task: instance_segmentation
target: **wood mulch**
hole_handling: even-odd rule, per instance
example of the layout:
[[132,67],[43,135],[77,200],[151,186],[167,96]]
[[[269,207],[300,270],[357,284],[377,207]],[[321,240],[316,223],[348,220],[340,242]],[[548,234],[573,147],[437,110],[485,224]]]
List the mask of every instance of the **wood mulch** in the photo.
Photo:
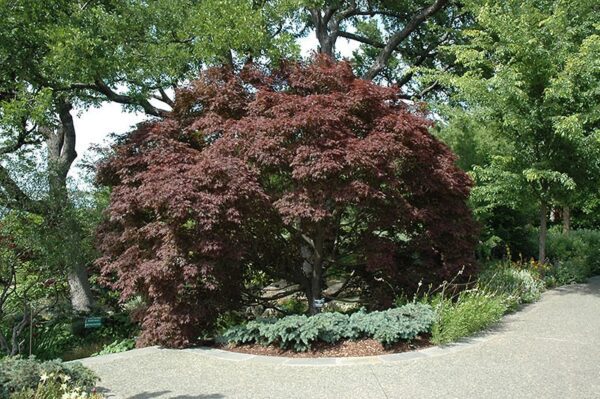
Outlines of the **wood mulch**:
[[377,341],[372,339],[363,339],[355,341],[342,341],[334,344],[330,344],[319,342],[314,344],[311,350],[304,352],[295,352],[291,350],[283,350],[274,346],[263,346],[256,344],[249,344],[237,346],[229,345],[220,346],[219,348],[225,350],[234,352],[258,355],[303,358],[332,357],[355,357],[372,356],[411,351],[432,346],[428,336],[420,336],[409,342],[400,342],[387,348]]

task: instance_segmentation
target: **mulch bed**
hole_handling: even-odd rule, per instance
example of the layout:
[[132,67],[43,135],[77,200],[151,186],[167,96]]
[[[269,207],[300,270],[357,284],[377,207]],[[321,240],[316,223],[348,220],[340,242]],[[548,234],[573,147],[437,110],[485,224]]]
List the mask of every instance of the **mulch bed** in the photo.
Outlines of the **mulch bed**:
[[343,341],[333,344],[329,344],[321,342],[314,344],[311,350],[304,352],[295,352],[291,350],[283,350],[274,346],[263,346],[255,344],[249,344],[237,346],[227,345],[218,347],[224,350],[235,352],[258,355],[303,358],[332,357],[358,357],[379,355],[411,351],[432,346],[427,336],[419,337],[410,342],[400,342],[387,348],[377,341],[372,339],[365,339],[354,341]]

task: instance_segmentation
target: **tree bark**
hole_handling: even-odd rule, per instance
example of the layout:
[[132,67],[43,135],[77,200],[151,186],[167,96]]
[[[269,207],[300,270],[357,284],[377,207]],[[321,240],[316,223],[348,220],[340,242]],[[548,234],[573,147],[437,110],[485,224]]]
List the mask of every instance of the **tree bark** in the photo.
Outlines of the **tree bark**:
[[332,32],[329,31],[329,22],[334,11],[328,7],[322,14],[321,9],[313,9],[310,11],[315,29],[316,36],[319,43],[319,53],[328,55],[334,59],[334,53],[335,43],[337,39],[337,28]]
[[320,313],[321,309],[319,306],[315,306],[315,300],[321,300],[322,288],[321,284],[322,274],[322,261],[318,261],[313,264],[311,276],[311,294],[312,298],[310,299],[309,308],[309,314],[314,315]]
[[546,260],[546,250],[547,228],[547,204],[542,200],[540,207],[540,217],[539,240],[539,250],[538,261],[543,264]]
[[68,273],[67,277],[70,290],[70,295],[71,305],[74,311],[78,313],[89,313],[91,310],[94,304],[87,271],[84,264],[76,263]]
[[320,226],[317,230],[316,238],[312,239],[306,235],[302,234],[303,243],[301,246],[301,252],[303,260],[303,271],[307,279],[305,290],[308,302],[309,314],[314,315],[320,312],[320,306],[316,306],[315,300],[320,300],[322,295],[322,286],[323,266],[324,258],[323,254],[324,246],[324,231]]
[[563,205],[562,215],[563,233],[568,234],[570,230],[570,217],[571,219],[570,211],[570,207],[566,205],[564,207]]
[[[47,131],[48,174],[49,192],[49,202],[48,219],[50,227],[55,229],[66,240],[70,239],[78,241],[81,236],[79,229],[78,222],[69,223],[70,202],[67,187],[67,176],[71,166],[77,156],[75,149],[76,135],[73,120],[70,112],[72,108],[70,103],[63,101],[57,101],[57,109],[60,121],[59,128]],[[70,297],[73,310],[80,313],[86,313],[90,311],[93,305],[93,299],[88,278],[88,274],[85,265],[78,258],[77,254],[73,254],[67,259],[61,259],[66,269],[67,278],[70,289]]]

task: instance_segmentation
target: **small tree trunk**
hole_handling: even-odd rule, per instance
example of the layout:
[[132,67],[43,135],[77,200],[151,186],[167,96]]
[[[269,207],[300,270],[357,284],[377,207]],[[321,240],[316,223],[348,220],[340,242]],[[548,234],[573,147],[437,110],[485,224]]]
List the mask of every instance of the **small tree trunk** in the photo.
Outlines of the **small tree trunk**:
[[315,306],[315,300],[321,299],[322,288],[321,286],[322,266],[321,262],[316,262],[313,266],[311,276],[311,296],[309,306],[309,313],[312,315],[319,313],[322,308]]
[[314,299],[315,299],[312,288],[312,279],[313,269],[311,251],[307,244],[303,244],[300,248],[303,261],[302,266],[302,271],[306,278],[305,291],[306,296],[308,304],[309,313],[314,315]]
[[568,206],[564,206],[562,211],[562,215],[563,233],[568,234],[570,230],[570,207]]
[[309,242],[305,243],[301,246],[301,252],[303,259],[303,269],[304,273],[307,278],[306,293],[308,302],[309,314],[314,315],[320,312],[320,306],[316,306],[315,301],[321,299],[322,289],[323,261],[324,233],[321,228],[317,233],[317,237],[313,240],[307,237],[303,238]]
[[308,246],[302,246],[302,252],[304,260],[303,263],[303,271],[307,279],[305,291],[308,303],[309,314],[312,315],[319,313],[320,309],[319,307],[315,306],[315,300],[320,299],[321,291],[321,283],[322,267],[321,262],[316,259],[315,258]]
[[541,263],[545,263],[546,257],[546,250],[547,228],[547,204],[542,201],[540,207],[540,218],[539,241],[539,252],[538,261]]

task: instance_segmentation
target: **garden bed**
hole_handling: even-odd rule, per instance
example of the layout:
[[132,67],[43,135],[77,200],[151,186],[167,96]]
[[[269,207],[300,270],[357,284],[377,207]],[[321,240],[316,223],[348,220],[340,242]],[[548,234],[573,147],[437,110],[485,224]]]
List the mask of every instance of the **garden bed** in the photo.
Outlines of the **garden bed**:
[[419,336],[409,342],[399,342],[387,347],[373,339],[346,340],[331,344],[323,342],[318,342],[314,344],[310,350],[303,352],[296,352],[290,349],[286,350],[280,348],[276,346],[265,346],[257,344],[231,345],[224,345],[217,347],[220,349],[233,352],[257,355],[302,358],[335,357],[361,357],[406,352],[429,347],[433,345],[430,341],[428,336]]

